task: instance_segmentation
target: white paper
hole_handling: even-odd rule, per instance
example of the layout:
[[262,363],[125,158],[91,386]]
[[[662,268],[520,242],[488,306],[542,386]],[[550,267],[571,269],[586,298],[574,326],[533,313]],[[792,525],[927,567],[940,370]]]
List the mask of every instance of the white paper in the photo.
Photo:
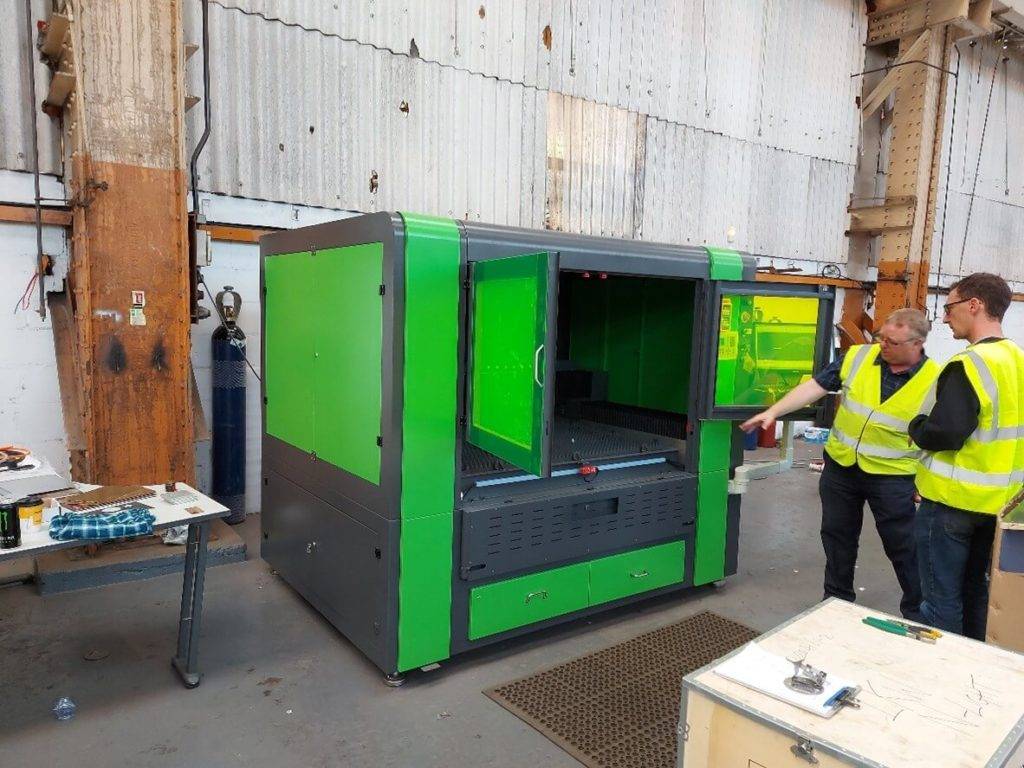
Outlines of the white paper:
[[34,457],[29,457],[22,462],[20,466],[32,467],[28,469],[9,470],[0,472],[0,503],[10,503],[31,495],[36,495],[70,487],[70,482],[57,473],[47,461]]
[[829,717],[840,708],[833,698],[844,689],[858,687],[849,681],[833,676],[827,669],[823,670],[828,673],[824,683],[824,690],[818,694],[809,694],[795,691],[786,686],[784,680],[794,674],[794,664],[783,657],[766,651],[755,642],[751,642],[741,651],[714,668],[715,674],[823,717]]

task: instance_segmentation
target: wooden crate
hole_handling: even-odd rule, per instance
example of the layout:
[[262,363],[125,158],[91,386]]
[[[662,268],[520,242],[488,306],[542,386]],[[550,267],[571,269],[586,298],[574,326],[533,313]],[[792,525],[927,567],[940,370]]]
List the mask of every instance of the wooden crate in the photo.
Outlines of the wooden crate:
[[914,768],[1020,768],[1024,763],[1024,656],[948,633],[932,645],[884,632],[861,623],[864,616],[886,616],[843,601],[830,599],[756,640],[768,651],[789,658],[804,656],[814,666],[862,686],[860,709],[844,709],[827,720],[721,677],[713,670],[724,658],[684,678],[679,729],[679,768],[805,768],[809,765],[831,768],[854,766]]

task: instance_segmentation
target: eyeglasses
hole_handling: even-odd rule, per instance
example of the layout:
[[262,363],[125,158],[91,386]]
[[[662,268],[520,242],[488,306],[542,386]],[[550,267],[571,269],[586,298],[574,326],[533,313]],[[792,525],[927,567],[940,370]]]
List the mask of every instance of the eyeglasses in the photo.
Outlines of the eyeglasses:
[[916,342],[921,340],[917,338],[912,338],[901,341],[896,341],[883,336],[875,336],[874,339],[877,343],[888,346],[897,347]]
[[947,303],[943,305],[944,315],[948,315],[951,307],[964,303],[971,301],[973,297],[971,298],[965,299]]

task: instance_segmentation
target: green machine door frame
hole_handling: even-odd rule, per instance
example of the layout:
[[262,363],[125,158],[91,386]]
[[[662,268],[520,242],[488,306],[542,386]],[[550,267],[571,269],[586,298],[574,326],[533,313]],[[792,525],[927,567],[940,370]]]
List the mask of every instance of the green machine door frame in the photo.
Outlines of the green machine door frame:
[[[708,356],[700,412],[703,419],[744,420],[777,402],[783,395],[821,369],[830,357],[835,290],[825,286],[733,281],[713,281],[705,321]],[[787,420],[814,418],[816,408],[808,408],[786,415]]]
[[541,252],[476,262],[470,265],[469,387],[467,393],[467,438],[469,442],[534,475],[542,477],[550,474],[550,436],[553,405],[555,344],[558,277],[558,253]]

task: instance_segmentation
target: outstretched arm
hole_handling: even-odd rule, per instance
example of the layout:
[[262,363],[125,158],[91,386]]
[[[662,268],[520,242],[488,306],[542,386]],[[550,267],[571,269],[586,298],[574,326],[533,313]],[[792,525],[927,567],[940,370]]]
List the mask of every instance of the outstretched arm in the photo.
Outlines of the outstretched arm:
[[828,393],[813,377],[794,388],[775,404],[744,422],[739,426],[746,432],[750,432],[759,427],[770,429],[778,418],[815,402]]

